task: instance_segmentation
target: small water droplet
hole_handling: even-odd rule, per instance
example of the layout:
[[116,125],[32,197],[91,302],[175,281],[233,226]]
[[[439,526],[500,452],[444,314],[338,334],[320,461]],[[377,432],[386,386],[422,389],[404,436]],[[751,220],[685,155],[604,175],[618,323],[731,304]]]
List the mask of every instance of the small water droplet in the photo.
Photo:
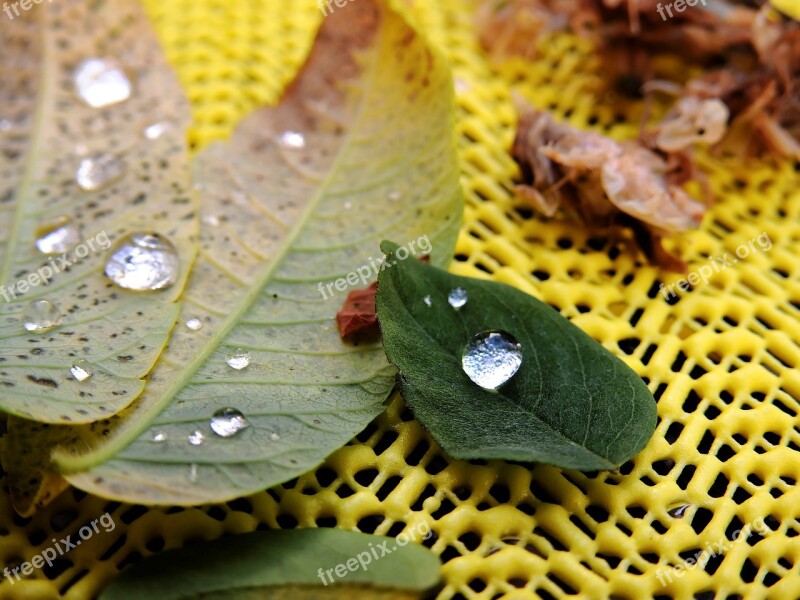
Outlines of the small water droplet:
[[428,306],[432,306],[432,302],[431,297],[430,295],[426,295],[423,299],[424,303]]
[[166,433],[162,431],[153,432],[152,441],[156,443],[160,443],[166,441],[168,437]]
[[73,80],[77,94],[88,105],[95,108],[103,108],[126,100],[131,96],[132,85],[123,67],[118,61],[108,58],[91,58],[80,63],[74,72]]
[[470,90],[471,86],[469,82],[459,77],[454,77],[454,88],[457,94],[462,94]]
[[279,441],[281,438],[279,434],[275,432],[271,432],[273,433],[270,433],[269,438],[271,441]]
[[180,269],[178,251],[170,241],[156,233],[136,232],[120,239],[110,253],[105,265],[105,273],[114,283],[123,288],[137,291],[156,290],[170,287],[177,279]]
[[345,210],[349,210],[352,208],[352,204],[350,201],[346,201],[343,206]]
[[218,410],[214,413],[210,421],[210,426],[213,432],[222,437],[226,438],[231,437],[250,426],[244,415],[238,409],[228,407]]
[[49,301],[45,300],[34,300],[29,303],[24,310],[22,316],[22,323],[25,330],[36,333],[43,333],[61,324],[62,320],[62,316],[57,306]]
[[78,382],[82,382],[90,378],[94,374],[87,360],[81,359],[74,363],[70,369],[72,375]]
[[0,131],[8,131],[12,129],[13,125],[12,121],[8,119],[0,119]]
[[201,445],[205,440],[205,436],[202,432],[198,430],[194,430],[188,437],[189,443],[196,446]]
[[154,140],[159,138],[171,128],[170,124],[163,122],[155,123],[148,126],[143,130],[143,134],[147,139]]
[[82,159],[76,173],[76,182],[84,191],[95,191],[107,186],[121,177],[125,171],[125,167],[123,161],[114,155],[104,153],[90,156]]
[[305,145],[305,139],[302,133],[291,131],[284,131],[280,136],[280,141],[283,146],[291,148],[303,148]]
[[203,222],[207,224],[215,227],[220,225],[220,220],[217,216],[211,215],[206,215],[202,217]]
[[508,381],[518,370],[522,362],[521,346],[513,336],[507,332],[496,330],[491,330],[476,334],[466,345],[462,359],[462,368],[469,378],[476,384],[485,389],[496,389]]
[[243,369],[249,365],[251,359],[251,355],[240,348],[238,348],[233,355],[227,355],[226,361],[229,366],[237,370]]
[[683,505],[678,505],[668,510],[667,513],[674,518],[681,518],[685,516],[686,512],[692,506],[688,504],[681,504]]
[[402,194],[401,192],[397,190],[392,190],[394,191],[389,192],[388,197],[389,200],[393,202],[400,200],[402,198]]
[[460,287],[458,287],[450,291],[448,298],[448,302],[453,308],[458,309],[462,307],[467,303],[468,299],[468,294],[466,290]]
[[188,478],[189,482],[196,483],[198,478],[198,468],[197,464],[193,463],[189,465]]
[[185,324],[188,329],[195,331],[201,329],[203,323],[199,319],[195,318],[190,318],[192,319],[187,320]]
[[38,229],[36,233],[37,238],[35,244],[38,250],[45,254],[52,255],[61,254],[68,251],[80,242],[80,234],[77,228],[69,217],[64,216],[59,218],[55,221]]

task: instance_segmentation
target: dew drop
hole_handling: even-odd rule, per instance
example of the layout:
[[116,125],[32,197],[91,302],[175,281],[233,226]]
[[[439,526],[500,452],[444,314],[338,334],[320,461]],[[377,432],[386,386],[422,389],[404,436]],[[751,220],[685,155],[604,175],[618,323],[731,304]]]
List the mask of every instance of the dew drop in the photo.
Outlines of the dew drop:
[[193,463],[189,465],[188,478],[190,483],[196,483],[198,478],[198,468],[197,464]]
[[269,434],[269,439],[272,441],[279,441],[281,438],[279,434],[275,432],[273,432]]
[[343,205],[343,206],[345,210],[349,210],[352,208],[352,204],[350,201],[346,201]]
[[179,274],[180,264],[177,250],[170,241],[156,233],[136,232],[120,239],[110,253],[105,265],[105,275],[121,288],[140,291],[164,289],[174,284]]
[[453,308],[458,309],[464,306],[467,302],[468,298],[468,294],[466,290],[460,287],[458,287],[450,291],[448,298],[448,302]]
[[432,302],[431,297],[430,295],[426,295],[423,299],[424,303],[429,307],[432,306]]
[[284,131],[280,136],[280,140],[281,144],[285,147],[292,148],[303,148],[305,145],[305,139],[302,133],[291,131]]
[[188,437],[189,443],[195,446],[201,445],[205,441],[205,437],[203,433],[198,430],[194,430]]
[[692,506],[688,504],[681,504],[669,509],[667,512],[671,517],[676,518],[682,518],[686,515],[686,511]]
[[166,433],[162,431],[158,431],[153,434],[152,438],[152,442],[159,443],[166,441],[168,437]]
[[251,355],[239,348],[232,354],[227,356],[226,361],[228,365],[234,369],[239,370],[243,369],[249,365],[251,359]]
[[185,324],[188,329],[195,331],[201,329],[203,323],[199,319],[195,318],[190,318],[192,319],[187,320]]
[[400,200],[402,196],[401,192],[397,190],[394,190],[388,193],[388,199],[393,202]]
[[211,215],[206,215],[202,217],[203,222],[207,224],[215,227],[220,225],[220,220],[217,216]]
[[80,164],[76,172],[76,181],[80,188],[86,191],[95,191],[107,186],[121,177],[125,170],[124,162],[116,156],[106,153],[89,156],[81,160]]
[[44,254],[51,255],[61,254],[68,251],[80,242],[80,234],[78,229],[69,217],[64,216],[57,219],[53,222],[38,229],[36,233],[37,238],[35,244],[38,250]]
[[476,334],[466,345],[462,358],[462,368],[469,378],[476,384],[485,389],[496,389],[508,381],[518,370],[522,362],[521,346],[511,334],[498,330],[491,330]]
[[146,127],[143,131],[144,137],[150,140],[154,140],[159,138],[170,129],[170,125],[167,123],[155,123]]
[[70,369],[70,372],[72,375],[78,382],[82,382],[90,378],[94,374],[87,360],[81,359],[74,363]]
[[118,61],[108,58],[91,58],[80,63],[74,72],[73,79],[77,94],[85,103],[94,108],[101,108],[113,105],[127,100],[131,96],[132,85],[123,67]]
[[48,331],[61,324],[62,320],[62,316],[57,306],[49,301],[45,300],[34,300],[29,303],[24,310],[22,316],[22,323],[25,330],[35,333],[42,333]]
[[9,131],[12,129],[13,125],[12,121],[8,119],[0,119],[0,131]]
[[213,432],[221,437],[228,438],[249,427],[249,423],[241,412],[234,408],[229,407],[218,410],[213,414],[210,422],[210,426]]

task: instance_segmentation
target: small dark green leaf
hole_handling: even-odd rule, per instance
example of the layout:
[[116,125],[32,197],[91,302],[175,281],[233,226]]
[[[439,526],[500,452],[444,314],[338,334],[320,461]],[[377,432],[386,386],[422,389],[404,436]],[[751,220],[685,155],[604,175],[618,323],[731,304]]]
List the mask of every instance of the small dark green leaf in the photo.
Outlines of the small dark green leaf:
[[99,600],[182,600],[219,599],[234,600],[274,598],[300,599],[325,598],[387,600],[420,598],[422,593],[436,585],[440,578],[440,562],[433,553],[414,542],[411,535],[402,539],[331,529],[302,529],[263,531],[234,536],[162,553],[136,564],[111,583],[101,595]]
[[[656,424],[656,405],[644,382],[624,363],[550,307],[522,292],[504,284],[460,277],[415,260],[400,260],[394,255],[397,245],[385,241],[382,248],[391,267],[379,273],[377,308],[387,358],[399,368],[402,396],[421,422],[448,453],[459,459],[499,459],[540,462],[571,469],[592,470],[612,469],[634,456],[650,439]],[[496,391],[484,389],[475,384],[462,369],[462,358],[466,344],[476,333],[498,329],[509,333],[521,344],[522,363],[516,374]],[[448,294],[458,286],[468,293],[468,302],[458,310],[448,304]]]

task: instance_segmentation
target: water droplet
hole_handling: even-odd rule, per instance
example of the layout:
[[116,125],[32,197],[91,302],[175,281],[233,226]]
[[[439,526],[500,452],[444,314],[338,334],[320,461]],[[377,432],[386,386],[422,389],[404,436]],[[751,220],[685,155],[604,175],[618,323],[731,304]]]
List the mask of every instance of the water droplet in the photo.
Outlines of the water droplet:
[[467,302],[468,298],[468,294],[466,290],[460,287],[458,287],[450,291],[448,298],[448,302],[453,308],[458,309],[464,306]]
[[228,407],[218,410],[214,413],[210,421],[210,426],[213,432],[222,437],[226,438],[231,437],[250,426],[244,415],[238,409]]
[[140,291],[164,289],[173,285],[177,279],[180,268],[178,251],[170,241],[156,233],[136,232],[120,239],[110,253],[105,265],[105,275],[121,288]]
[[160,138],[163,134],[167,132],[171,127],[168,123],[155,123],[146,127],[143,131],[144,136],[148,139],[153,140]]
[[160,443],[166,441],[168,437],[166,433],[162,431],[153,432],[152,441],[156,443]]
[[198,430],[194,430],[188,437],[189,443],[195,446],[201,445],[205,441],[205,437],[203,433]]
[[667,511],[669,515],[675,518],[681,518],[685,516],[686,512],[692,506],[688,504],[681,504],[683,505],[678,505],[672,508]]
[[465,93],[471,89],[471,86],[469,82],[459,77],[454,77],[454,87],[456,94],[461,94]]
[[279,434],[275,432],[271,432],[273,433],[270,433],[269,438],[271,441],[279,441],[281,438]]
[[196,483],[198,478],[198,468],[197,464],[193,463],[189,466],[188,476],[188,480],[192,483]]
[[74,73],[73,79],[78,96],[88,105],[95,108],[103,108],[126,100],[130,97],[132,90],[132,85],[123,67],[118,61],[108,58],[93,58],[85,60],[79,64]]
[[82,382],[90,378],[94,374],[88,362],[84,359],[80,359],[70,368],[70,372],[75,379],[79,382]]
[[220,225],[220,220],[217,216],[211,215],[206,215],[202,217],[203,222],[207,224],[215,227]]
[[349,210],[352,208],[352,204],[350,201],[346,201],[343,206],[345,210]]
[[393,202],[400,200],[402,198],[402,194],[400,191],[394,190],[388,193],[388,199]]
[[199,319],[195,318],[190,318],[192,319],[187,320],[185,324],[188,329],[195,331],[201,329],[203,323]]
[[508,381],[518,370],[522,362],[521,346],[513,336],[507,332],[496,330],[491,330],[476,334],[466,345],[462,359],[462,368],[469,378],[476,384],[485,389],[496,389]]
[[77,228],[69,217],[61,217],[55,221],[38,229],[36,233],[37,238],[35,244],[38,250],[45,254],[52,255],[61,254],[69,250],[80,242],[80,234]]
[[251,359],[251,355],[240,348],[238,348],[233,355],[227,355],[226,361],[229,366],[237,370],[243,369],[249,365]]
[[426,295],[423,299],[424,303],[428,306],[432,306],[432,302],[431,297],[430,295]]
[[97,154],[82,159],[76,173],[76,182],[84,191],[96,191],[110,184],[118,179],[123,175],[125,168],[123,161],[114,155],[108,154]]
[[291,131],[286,131],[281,134],[280,139],[281,144],[286,147],[293,148],[303,148],[305,145],[305,139],[302,133]]
[[25,330],[36,333],[43,333],[61,324],[62,320],[62,316],[56,305],[46,300],[37,300],[29,302],[22,314],[22,323]]
[[8,119],[0,119],[0,131],[8,131],[12,129],[13,125],[12,121]]

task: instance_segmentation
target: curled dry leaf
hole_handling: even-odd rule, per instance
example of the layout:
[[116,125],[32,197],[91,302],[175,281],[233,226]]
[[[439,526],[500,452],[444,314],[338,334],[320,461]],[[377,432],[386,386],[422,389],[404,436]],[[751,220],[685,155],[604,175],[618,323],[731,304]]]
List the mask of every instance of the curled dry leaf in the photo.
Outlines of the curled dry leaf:
[[379,332],[375,302],[377,286],[376,280],[367,289],[355,290],[349,293],[342,308],[336,314],[337,327],[340,335],[343,339],[353,339],[357,337],[376,337]]
[[681,232],[698,226],[705,212],[705,206],[693,199],[669,179],[669,164],[665,158],[636,142],[617,142],[594,132],[587,132],[556,122],[548,112],[526,108],[521,114],[512,154],[522,170],[523,182],[517,189],[523,197],[530,199],[538,210],[548,216],[553,216],[560,207],[575,213],[588,225],[603,227],[622,225],[632,227],[644,252],[657,264],[675,270],[685,270],[686,265],[662,249],[660,239],[667,234]]

